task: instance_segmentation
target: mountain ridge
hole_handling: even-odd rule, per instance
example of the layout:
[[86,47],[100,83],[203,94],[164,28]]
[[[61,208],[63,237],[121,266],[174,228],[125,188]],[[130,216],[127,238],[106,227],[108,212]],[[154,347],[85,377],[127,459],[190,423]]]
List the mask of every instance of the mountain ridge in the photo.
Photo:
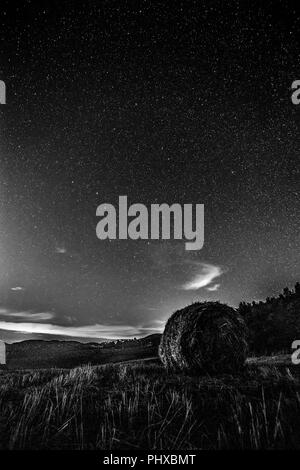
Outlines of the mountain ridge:
[[53,367],[66,368],[70,368],[89,363],[94,365],[101,364],[154,357],[158,356],[158,347],[161,335],[159,334],[154,334],[138,339],[131,339],[115,340],[111,341],[83,343],[79,341],[57,340],[58,339],[48,340],[33,339],[7,344],[6,343],[7,357],[7,368],[12,369],[39,368],[49,368]]

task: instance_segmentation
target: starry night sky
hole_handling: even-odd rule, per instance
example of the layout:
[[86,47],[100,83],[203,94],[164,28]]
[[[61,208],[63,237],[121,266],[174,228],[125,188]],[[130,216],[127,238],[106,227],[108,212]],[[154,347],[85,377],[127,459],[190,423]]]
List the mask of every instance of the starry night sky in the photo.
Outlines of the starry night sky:
[[[263,299],[299,282],[300,247],[299,238],[299,153],[300,147],[299,108],[291,103],[291,83],[300,78],[299,45],[300,12],[294,9],[293,2],[219,1],[94,1],[8,2],[0,0],[0,79],[6,82],[8,104],[0,106],[0,334],[7,341],[36,338],[75,338],[83,341],[112,338],[137,337],[160,331],[165,321],[173,311],[195,300],[220,300],[236,307],[241,300]],[[185,252],[184,241],[100,240],[96,238],[96,207],[105,202],[117,205],[119,195],[127,195],[129,203],[205,204],[205,242],[202,251]],[[192,290],[185,287],[196,279],[202,287]]]

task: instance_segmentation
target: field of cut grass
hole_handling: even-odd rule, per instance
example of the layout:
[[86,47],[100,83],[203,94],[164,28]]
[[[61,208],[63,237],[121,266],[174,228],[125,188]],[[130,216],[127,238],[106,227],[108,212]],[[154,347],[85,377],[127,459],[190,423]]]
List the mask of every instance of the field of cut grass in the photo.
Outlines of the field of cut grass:
[[208,449],[255,449],[300,448],[300,381],[294,370],[284,365],[280,367],[266,363],[259,364],[254,361],[247,368],[243,376],[236,377],[228,376],[198,378],[167,374],[158,363],[144,363],[77,367],[71,370],[57,369],[2,372],[0,376],[0,449],[164,449],[173,450]]

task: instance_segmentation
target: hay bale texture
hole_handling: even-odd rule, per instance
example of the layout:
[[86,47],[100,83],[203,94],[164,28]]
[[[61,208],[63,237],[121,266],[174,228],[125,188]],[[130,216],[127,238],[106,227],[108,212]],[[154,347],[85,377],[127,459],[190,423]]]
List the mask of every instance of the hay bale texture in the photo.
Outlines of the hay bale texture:
[[235,373],[243,369],[247,353],[247,332],[245,324],[237,311],[225,304],[218,302],[195,303],[175,312],[168,320],[159,346],[159,355],[164,366],[171,371],[180,371],[190,374],[204,374]]

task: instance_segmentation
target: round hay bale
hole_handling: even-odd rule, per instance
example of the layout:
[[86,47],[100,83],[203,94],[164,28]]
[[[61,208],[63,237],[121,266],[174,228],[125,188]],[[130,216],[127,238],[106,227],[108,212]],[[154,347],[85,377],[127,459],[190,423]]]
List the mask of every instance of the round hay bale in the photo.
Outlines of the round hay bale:
[[248,348],[246,339],[247,335],[246,326],[237,311],[225,304],[218,302],[195,303],[175,312],[168,320],[159,346],[159,357],[166,368],[172,371],[181,371],[192,374],[204,374],[235,373],[241,370],[244,365]]

